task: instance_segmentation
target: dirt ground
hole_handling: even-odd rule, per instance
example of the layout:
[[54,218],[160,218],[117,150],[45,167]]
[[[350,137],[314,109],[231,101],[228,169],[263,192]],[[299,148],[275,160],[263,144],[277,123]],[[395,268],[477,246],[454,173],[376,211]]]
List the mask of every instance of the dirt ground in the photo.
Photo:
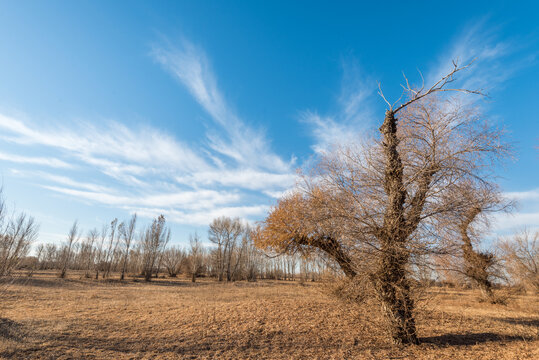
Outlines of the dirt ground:
[[54,273],[43,272],[2,287],[0,309],[0,358],[15,359],[303,359],[539,359],[539,298],[535,296],[515,295],[506,306],[480,303],[472,290],[461,291],[437,288],[429,291],[428,301],[420,306],[418,313],[418,327],[422,345],[399,347],[390,345],[379,325],[376,309],[363,309],[337,300],[328,294],[320,284],[310,283],[266,281],[220,284],[212,280],[202,280],[194,284],[185,279],[158,279],[149,284],[131,279],[124,282],[86,280],[73,272],[67,280],[57,279]]

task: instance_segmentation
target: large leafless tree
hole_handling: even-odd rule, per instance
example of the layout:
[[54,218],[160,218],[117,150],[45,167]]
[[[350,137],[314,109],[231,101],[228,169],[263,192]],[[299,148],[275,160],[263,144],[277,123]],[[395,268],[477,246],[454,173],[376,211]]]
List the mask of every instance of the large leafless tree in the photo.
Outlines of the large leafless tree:
[[[349,147],[339,148],[325,155],[316,168],[306,175],[304,183],[296,193],[281,199],[255,235],[259,246],[287,251],[322,252],[341,268],[344,274],[350,278],[356,278],[358,274],[366,277],[374,289],[387,320],[391,337],[395,343],[418,344],[409,271],[411,261],[421,255],[445,251],[446,240],[435,230],[441,228],[447,215],[465,207],[462,201],[446,201],[459,183],[470,181],[489,182],[492,178],[491,165],[508,152],[501,131],[491,125],[472,107],[461,101],[462,94],[480,94],[474,90],[451,88],[456,74],[466,68],[454,63],[453,70],[429,87],[412,88],[407,81],[404,86],[407,99],[401,103],[389,104],[378,136]],[[458,96],[445,96],[447,91],[458,92]]]

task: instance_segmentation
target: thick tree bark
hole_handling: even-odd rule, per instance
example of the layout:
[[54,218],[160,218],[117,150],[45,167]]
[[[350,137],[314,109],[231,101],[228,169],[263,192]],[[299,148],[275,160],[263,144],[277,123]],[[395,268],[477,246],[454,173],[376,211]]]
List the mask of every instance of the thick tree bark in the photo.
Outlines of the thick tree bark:
[[484,297],[492,301],[494,297],[492,289],[492,284],[489,279],[489,269],[492,265],[493,257],[491,253],[485,253],[474,250],[472,243],[467,231],[469,226],[474,220],[476,216],[480,214],[481,210],[479,207],[474,207],[465,214],[460,226],[461,237],[463,243],[461,247],[463,253],[463,257],[465,261],[465,274],[478,285]]
[[326,236],[315,238],[308,238],[305,236],[297,236],[295,242],[301,245],[310,246],[315,247],[323,251],[329,255],[332,259],[336,261],[339,266],[346,276],[351,279],[357,276],[357,272],[353,268],[351,259],[342,248],[339,242],[332,237]]
[[393,341],[398,344],[419,344],[414,317],[414,302],[411,296],[410,285],[406,275],[406,267],[409,257],[406,247],[406,240],[414,227],[407,223],[404,211],[404,205],[407,194],[403,184],[403,165],[398,151],[397,120],[393,111],[387,111],[383,124],[380,129],[382,135],[385,160],[385,177],[384,188],[387,195],[387,205],[382,227],[378,237],[381,244],[381,255],[375,280],[377,289],[390,330]]
[[408,262],[408,255],[406,251],[390,244],[393,240],[388,240],[382,248],[383,254],[380,260],[376,283],[376,288],[382,304],[382,308],[387,321],[393,342],[397,344],[418,344],[418,341],[414,316],[414,302],[411,296],[410,284],[406,276],[406,266]]
[[352,265],[352,261],[348,255],[344,252],[341,246],[338,241],[331,237],[327,237],[324,241],[320,241],[319,248],[329,254],[339,265],[341,269],[348,278],[354,278],[357,274]]

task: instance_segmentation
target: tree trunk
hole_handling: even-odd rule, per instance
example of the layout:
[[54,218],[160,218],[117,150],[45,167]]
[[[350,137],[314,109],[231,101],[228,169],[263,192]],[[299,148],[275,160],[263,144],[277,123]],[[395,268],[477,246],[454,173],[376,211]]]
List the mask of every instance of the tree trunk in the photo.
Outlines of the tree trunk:
[[376,288],[382,304],[382,308],[387,322],[392,339],[395,344],[419,344],[414,317],[414,302],[411,296],[410,284],[406,276],[406,265],[408,261],[408,257],[404,251],[390,248],[385,248],[380,261],[376,282]]
[[482,210],[478,207],[470,209],[465,215],[460,226],[461,237],[463,242],[461,248],[463,252],[463,257],[465,261],[465,273],[471,280],[475,282],[480,289],[484,298],[491,302],[494,302],[494,294],[492,290],[492,284],[489,278],[489,271],[494,261],[494,257],[491,253],[478,251],[474,249],[470,238],[467,231],[470,225],[481,211]]
[[120,280],[124,280],[125,276],[125,274],[127,267],[127,255],[129,250],[127,248],[126,252],[127,250],[126,256],[125,256],[123,264],[122,269]]
[[494,295],[492,288],[492,284],[488,280],[484,283],[479,285],[483,296],[485,298],[492,302],[496,301],[495,300]]
[[151,281],[152,271],[147,269],[146,270],[144,274],[145,280],[145,281],[149,282]]
[[381,244],[381,253],[375,283],[387,321],[393,342],[397,344],[419,344],[414,317],[414,303],[411,297],[410,285],[406,275],[406,267],[409,257],[406,247],[408,237],[414,227],[408,224],[405,217],[404,204],[407,196],[407,192],[403,183],[403,166],[398,149],[399,140],[397,134],[397,119],[393,111],[389,110],[386,114],[383,125],[379,128],[383,138],[383,146],[385,161],[385,170],[384,189],[387,195],[387,205],[383,221],[383,225],[378,236]]

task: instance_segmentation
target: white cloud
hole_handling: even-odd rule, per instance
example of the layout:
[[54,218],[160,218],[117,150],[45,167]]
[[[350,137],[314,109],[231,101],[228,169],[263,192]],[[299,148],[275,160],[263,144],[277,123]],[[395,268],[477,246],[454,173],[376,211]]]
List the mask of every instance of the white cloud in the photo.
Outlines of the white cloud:
[[292,194],[295,190],[294,188],[289,188],[289,189],[282,191],[271,191],[267,190],[262,192],[267,195],[269,195],[268,196],[276,199],[280,199],[284,197]]
[[0,114],[0,125],[8,134],[4,135],[4,140],[29,145],[43,145],[65,151],[90,165],[94,165],[112,172],[130,173],[136,175],[142,174],[152,169],[174,169],[197,170],[208,168],[204,159],[188,147],[169,136],[149,127],[134,129],[130,129],[120,123],[111,122],[107,127],[99,128],[88,123],[79,123],[78,127],[73,129],[59,128],[46,129],[35,126],[30,127],[19,120]]
[[309,125],[315,141],[311,148],[317,153],[321,154],[326,152],[335,146],[345,146],[353,143],[357,143],[358,139],[362,139],[368,130],[372,125],[372,120],[374,117],[374,107],[372,103],[374,92],[376,88],[376,83],[370,78],[362,74],[357,64],[353,62],[343,62],[343,76],[340,94],[338,98],[338,110],[332,114],[326,115],[321,115],[316,111],[308,110],[300,113],[300,121]]
[[532,189],[532,190],[516,192],[506,192],[505,191],[504,196],[510,199],[519,200],[539,200],[539,189]]
[[58,175],[40,171],[23,171],[12,169],[12,173],[17,176],[38,180],[43,186],[43,180],[67,186],[74,188],[86,190],[96,192],[112,192],[113,190],[109,187],[91,183],[83,182],[76,181],[66,176]]
[[0,141],[24,147],[25,154],[42,153],[43,149],[55,157],[29,156],[15,156],[0,153],[0,160],[53,167],[54,171],[47,172],[13,169],[12,174],[26,179],[55,194],[89,204],[137,212],[142,216],[154,216],[164,213],[170,221],[183,224],[204,225],[217,216],[238,216],[247,218],[262,217],[268,209],[268,205],[253,204],[276,196],[294,185],[295,178],[292,168],[295,158],[287,162],[273,151],[263,131],[247,125],[226,102],[204,52],[187,42],[183,42],[179,48],[171,46],[154,48],[152,56],[181,83],[210,116],[213,122],[205,134],[187,144],[167,133],[148,126],[128,126],[111,120],[101,125],[87,121],[70,122],[60,125],[36,119],[32,121],[0,113]]
[[257,217],[259,218],[268,212],[270,206],[262,205],[249,205],[247,206],[239,206],[217,207],[209,211],[199,211],[187,212],[175,210],[151,208],[152,209],[138,208],[133,208],[130,210],[135,211],[143,216],[150,217],[154,217],[159,214],[163,214],[172,221],[180,224],[201,225],[207,225],[214,219],[222,216],[233,217],[238,217],[249,220],[252,220]]
[[520,212],[509,214],[497,214],[494,218],[492,222],[494,230],[498,233],[513,232],[523,228],[529,228],[527,229],[537,228],[539,225],[539,212],[532,212],[528,213]]
[[[244,191],[255,191],[267,196],[263,191],[268,190],[276,193],[293,185],[294,177],[291,173],[260,169],[255,166],[245,166],[240,168],[222,163],[217,166],[208,161],[214,153],[209,149],[202,149],[199,154],[166,135],[150,128],[132,130],[117,123],[101,128],[80,122],[76,129],[58,128],[43,129],[4,115],[0,114],[0,127],[4,132],[3,140],[26,146],[25,150],[39,152],[43,146],[56,151],[59,156],[69,158],[71,163],[55,158],[11,156],[0,152],[0,158],[18,163],[45,165],[62,169],[64,173],[52,173],[14,169],[11,173],[16,176],[23,176],[36,182],[44,189],[92,204],[99,204],[115,208],[141,211],[141,215],[165,213],[171,216],[169,220],[175,222],[200,225],[215,216],[262,216],[268,207],[245,203]],[[110,179],[104,178],[106,185],[77,180],[82,173],[95,172],[96,168]],[[117,180],[119,184],[111,183],[110,178]]]
[[[471,68],[456,75],[456,83],[453,87],[457,87],[474,90],[481,90],[487,93],[497,88],[523,67],[530,65],[535,59],[528,57],[509,58],[517,53],[520,48],[516,39],[503,41],[499,40],[497,33],[498,28],[488,26],[488,19],[484,18],[467,27],[462,32],[438,58],[437,62],[432,66],[426,77],[426,85],[434,83],[449,72],[453,68],[452,61],[457,61],[462,66],[474,61]],[[473,101],[472,97],[468,97],[469,101]]]
[[55,186],[43,185],[44,188],[60,193],[95,202],[107,205],[112,205],[121,207],[130,206],[163,207],[175,207],[188,210],[209,209],[217,205],[240,201],[240,196],[236,193],[210,190],[188,191],[179,191],[170,193],[166,193],[138,196],[117,195],[112,193],[80,190],[71,188]]
[[[155,46],[152,53],[153,57],[157,61],[177,79],[181,82],[203,108],[220,127],[220,131],[210,130],[207,135],[211,149],[233,160],[242,166],[261,167],[272,171],[285,172],[290,171],[291,161],[287,162],[271,151],[268,141],[261,130],[256,130],[246,125],[229,106],[217,86],[217,82],[204,52],[185,40],[177,48],[169,45],[163,47]],[[222,136],[223,132],[227,136]]]
[[11,154],[0,152],[0,160],[22,164],[40,165],[49,167],[58,168],[68,168],[73,166],[63,161],[56,158],[34,157],[30,157]]
[[493,225],[493,229],[499,234],[505,234],[514,232],[526,228],[532,230],[539,229],[539,189],[532,189],[530,190],[516,191],[503,193],[504,198],[517,201],[517,211],[510,213],[502,213],[494,215],[492,223]]
[[359,132],[349,125],[336,121],[335,118],[328,116],[323,117],[316,113],[308,111],[302,114],[300,120],[310,125],[312,133],[316,141],[312,148],[317,153],[322,154],[330,150],[332,147],[349,144],[355,141],[359,135]]
[[288,173],[283,174],[261,171],[254,169],[236,169],[232,170],[213,171],[203,172],[197,172],[175,178],[181,184],[202,185],[206,186],[214,184],[218,184],[229,187],[238,187],[251,190],[262,190],[274,188],[284,188],[292,186],[295,180],[295,175]]

